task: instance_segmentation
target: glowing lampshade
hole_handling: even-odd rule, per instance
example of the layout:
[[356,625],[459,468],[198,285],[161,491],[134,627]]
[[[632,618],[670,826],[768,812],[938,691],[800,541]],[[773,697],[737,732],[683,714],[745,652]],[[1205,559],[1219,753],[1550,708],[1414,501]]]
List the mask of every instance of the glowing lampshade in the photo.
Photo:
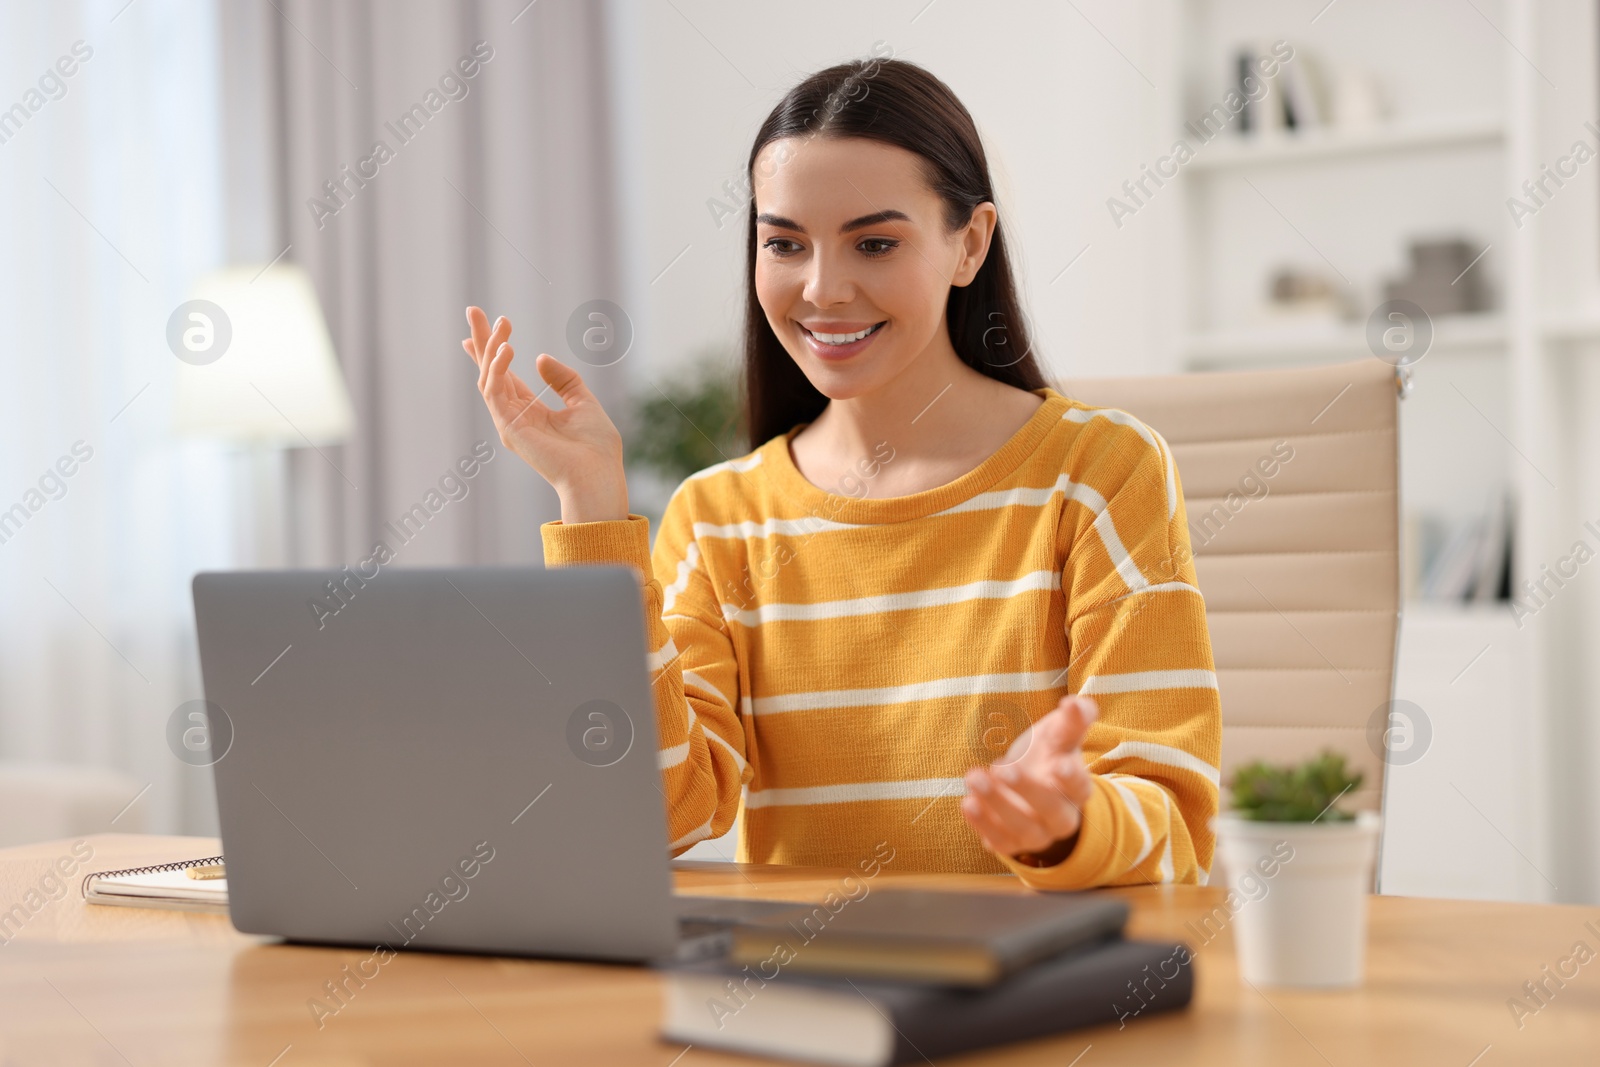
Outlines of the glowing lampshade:
[[288,447],[335,443],[349,438],[354,422],[353,411],[323,315],[308,275],[298,266],[278,264],[263,271],[256,267],[231,268],[203,277],[168,323],[167,342],[179,359],[174,408],[174,428],[178,434]]

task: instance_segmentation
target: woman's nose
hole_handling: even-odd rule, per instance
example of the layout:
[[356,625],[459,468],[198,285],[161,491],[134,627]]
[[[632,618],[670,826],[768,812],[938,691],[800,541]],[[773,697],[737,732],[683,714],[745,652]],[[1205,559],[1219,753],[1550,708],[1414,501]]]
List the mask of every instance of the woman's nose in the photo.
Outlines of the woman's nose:
[[848,302],[854,298],[854,283],[842,265],[834,258],[820,252],[813,256],[808,269],[802,295],[807,302],[818,308],[824,308]]

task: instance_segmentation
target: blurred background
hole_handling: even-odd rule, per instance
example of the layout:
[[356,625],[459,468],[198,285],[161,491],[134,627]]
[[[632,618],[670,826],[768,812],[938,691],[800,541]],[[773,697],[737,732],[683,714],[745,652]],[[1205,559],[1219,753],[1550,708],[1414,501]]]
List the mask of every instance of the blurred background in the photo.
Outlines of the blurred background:
[[[387,529],[403,531],[397,565],[539,563],[538,523],[556,517],[555,495],[499,444],[459,344],[468,302],[515,320],[523,375],[540,349],[577,363],[628,436],[635,510],[656,516],[681,475],[742,449],[731,422],[744,253],[745,161],[757,125],[785,90],[807,73],[847,58],[889,54],[925,65],[955,88],[985,135],[1043,363],[1058,377],[1159,374],[1379,358],[1383,329],[1423,330],[1401,414],[1405,609],[1395,694],[1417,710],[1415,756],[1390,768],[1384,891],[1442,896],[1600,902],[1600,655],[1600,285],[1600,24],[1594,2],[1503,0],[1122,0],[756,4],[727,0],[81,0],[0,6],[0,735],[0,844],[100,829],[215,833],[209,770],[194,754],[200,684],[188,580],[199,569],[356,564]],[[483,441],[495,454],[471,480],[451,473]],[[1392,300],[1426,309],[1398,326],[1383,311]],[[1241,75],[1271,60],[1276,76],[1242,87]]]

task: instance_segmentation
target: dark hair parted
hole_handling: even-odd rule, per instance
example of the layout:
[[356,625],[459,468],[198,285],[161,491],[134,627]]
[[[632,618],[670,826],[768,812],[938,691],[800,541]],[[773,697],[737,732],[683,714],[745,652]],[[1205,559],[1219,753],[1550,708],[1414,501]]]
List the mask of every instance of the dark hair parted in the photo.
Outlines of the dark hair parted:
[[[971,115],[945,83],[923,68],[903,60],[870,58],[837,65],[811,75],[787,93],[762,123],[750,152],[746,175],[753,193],[756,159],[769,142],[795,137],[859,138],[897,146],[922,157],[930,186],[946,202],[945,223],[951,231],[967,223],[977,205],[995,200],[986,155]],[[1031,391],[1049,384],[1032,352],[1028,329],[1016,290],[1002,224],[997,220],[987,257],[969,285],[950,288],[945,314],[953,350],[967,365],[994,379]],[[819,416],[829,399],[812,385],[773,331],[759,303],[754,281],[758,251],[753,194],[747,230],[746,300],[744,334],[744,425],[751,448]]]

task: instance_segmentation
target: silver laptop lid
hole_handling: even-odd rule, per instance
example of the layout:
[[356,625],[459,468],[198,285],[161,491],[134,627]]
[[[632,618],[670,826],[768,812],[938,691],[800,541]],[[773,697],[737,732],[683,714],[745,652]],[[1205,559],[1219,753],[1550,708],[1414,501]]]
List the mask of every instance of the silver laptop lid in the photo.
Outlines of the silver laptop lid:
[[627,567],[551,569],[482,567],[382,571],[366,581],[348,570],[199,573],[193,588],[232,920],[241,931],[318,942],[630,960],[664,956],[677,941],[639,580]]

